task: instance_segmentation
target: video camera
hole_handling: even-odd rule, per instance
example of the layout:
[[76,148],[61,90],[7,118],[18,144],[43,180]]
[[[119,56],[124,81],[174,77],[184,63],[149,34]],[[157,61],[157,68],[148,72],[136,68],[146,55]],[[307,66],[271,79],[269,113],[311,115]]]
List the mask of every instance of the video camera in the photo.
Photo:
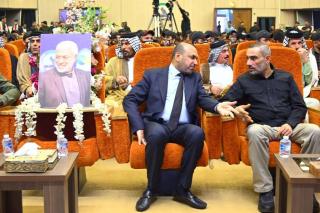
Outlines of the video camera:
[[177,0],[170,0],[165,4],[168,9],[171,10],[173,9],[174,3],[173,2]]
[[152,4],[156,7],[160,6],[159,5],[159,0],[153,0],[153,3]]

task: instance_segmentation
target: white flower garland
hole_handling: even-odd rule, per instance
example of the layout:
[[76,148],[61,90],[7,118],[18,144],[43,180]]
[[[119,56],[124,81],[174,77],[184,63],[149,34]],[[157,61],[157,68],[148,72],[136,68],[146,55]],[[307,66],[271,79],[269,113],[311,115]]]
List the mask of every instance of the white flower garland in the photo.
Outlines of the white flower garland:
[[57,108],[58,113],[57,116],[56,120],[57,124],[54,126],[56,130],[56,131],[53,133],[57,135],[57,138],[62,137],[64,137],[63,130],[65,128],[65,124],[63,123],[67,120],[66,119],[65,113],[67,108],[68,107],[66,103],[64,103],[60,104]]
[[15,132],[15,136],[14,136],[16,140],[19,140],[23,134],[23,127],[25,123],[26,129],[26,130],[24,134],[28,137],[32,136],[36,136],[36,129],[35,131],[36,125],[36,118],[37,116],[35,112],[37,110],[40,108],[40,104],[38,102],[38,96],[36,95],[34,96],[24,100],[17,108],[15,112],[15,124],[16,128]]
[[103,126],[104,126],[103,130],[109,135],[111,132],[111,120],[110,118],[111,114],[112,113],[108,112],[108,106],[101,102],[101,101],[92,90],[91,92],[90,98],[92,103],[92,104],[102,115]]
[[75,129],[75,139],[79,140],[81,144],[85,138],[83,132],[84,134],[83,129],[84,124],[83,121],[83,108],[82,104],[76,104],[72,106],[73,111],[73,115],[75,119],[73,123],[73,125]]
[[[36,115],[35,111],[40,109],[40,104],[38,100],[38,96],[36,95],[25,100],[15,109],[15,126],[16,126],[14,138],[18,141],[22,135],[31,136],[36,136]],[[107,134],[111,134],[111,126],[110,115],[111,115],[108,111],[108,107],[99,99],[92,90],[90,97],[92,104],[101,114],[104,128],[103,129]],[[73,111],[73,115],[75,119],[73,123],[75,130],[75,138],[81,142],[85,139],[84,135],[83,126],[84,126],[83,119],[83,106],[80,104],[76,104],[72,107]],[[62,130],[65,128],[65,124],[66,118],[65,114],[67,107],[67,103],[62,103],[57,108],[58,113],[56,119],[55,132],[54,132],[57,136],[57,138],[64,135]],[[23,134],[23,128],[24,124],[26,126],[26,130]]]

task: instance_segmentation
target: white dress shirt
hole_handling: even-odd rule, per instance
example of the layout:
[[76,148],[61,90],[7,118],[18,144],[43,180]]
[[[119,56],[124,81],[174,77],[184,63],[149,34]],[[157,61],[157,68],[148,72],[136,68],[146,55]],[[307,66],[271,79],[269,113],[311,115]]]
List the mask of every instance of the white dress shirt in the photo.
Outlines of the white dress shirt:
[[[180,76],[176,76],[180,73],[172,64],[169,66],[168,81],[168,85],[166,98],[164,110],[161,115],[161,118],[165,121],[169,121],[174,102],[177,89],[180,80]],[[184,87],[183,94],[182,107],[180,116],[179,121],[179,123],[189,123],[189,114],[186,107],[185,96],[185,85]]]

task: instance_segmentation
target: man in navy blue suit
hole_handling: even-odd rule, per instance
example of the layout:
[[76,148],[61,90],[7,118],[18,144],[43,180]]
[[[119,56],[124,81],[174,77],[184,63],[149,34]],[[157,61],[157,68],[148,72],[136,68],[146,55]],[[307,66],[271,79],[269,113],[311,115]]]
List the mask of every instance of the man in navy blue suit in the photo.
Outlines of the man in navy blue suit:
[[[186,43],[180,43],[175,48],[172,55],[172,61],[169,67],[156,69],[145,72],[143,78],[131,91],[125,98],[123,104],[124,108],[127,113],[133,132],[137,134],[139,144],[146,144],[146,158],[148,185],[141,198],[137,201],[136,210],[141,211],[147,210],[156,198],[155,192],[158,186],[160,169],[163,161],[164,147],[169,140],[184,146],[184,150],[178,182],[173,196],[175,201],[181,202],[198,209],[205,209],[207,204],[198,198],[190,192],[193,174],[197,161],[200,157],[202,152],[204,141],[204,132],[198,125],[197,105],[209,112],[217,112],[222,115],[228,115],[233,117],[233,113],[237,113],[233,107],[236,102],[226,102],[220,103],[208,96],[203,88],[202,81],[200,74],[194,71],[198,57],[195,47]],[[142,102],[146,102],[146,109],[144,113],[140,114],[138,107]]]

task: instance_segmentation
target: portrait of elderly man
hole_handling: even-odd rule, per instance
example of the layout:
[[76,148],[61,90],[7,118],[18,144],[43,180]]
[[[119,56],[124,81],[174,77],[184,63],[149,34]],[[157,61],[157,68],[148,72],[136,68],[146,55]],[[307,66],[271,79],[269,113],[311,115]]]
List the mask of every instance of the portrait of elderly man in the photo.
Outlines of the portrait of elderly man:
[[84,106],[89,106],[90,102],[90,80],[91,76],[90,71],[82,70],[76,66],[77,62],[77,57],[79,52],[79,48],[77,44],[73,41],[69,40],[59,42],[56,46],[55,51],[53,59],[53,66],[44,71],[40,71],[39,82],[39,99],[41,107],[46,108],[56,107],[62,103],[67,103],[68,107],[71,107],[75,104],[80,103]]
[[103,71],[106,76],[105,78],[107,91],[106,92],[106,101],[110,104],[112,102],[120,106],[122,105],[122,101],[125,96],[131,89],[130,83],[133,81],[134,73],[133,67],[135,54],[139,51],[141,47],[141,43],[139,37],[134,33],[127,34],[122,34],[116,49],[116,57],[111,58],[106,65]]

